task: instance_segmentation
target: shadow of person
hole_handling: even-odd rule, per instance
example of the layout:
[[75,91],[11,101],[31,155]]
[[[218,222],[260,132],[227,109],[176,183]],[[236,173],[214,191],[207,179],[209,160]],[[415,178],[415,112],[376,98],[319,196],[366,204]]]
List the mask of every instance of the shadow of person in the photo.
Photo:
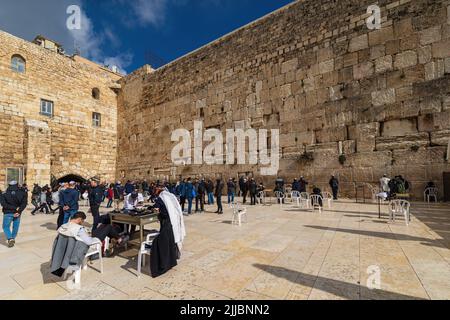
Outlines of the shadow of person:
[[63,277],[58,277],[52,274],[50,270],[51,268],[51,261],[43,263],[42,263],[40,267],[40,271],[42,276],[43,282],[45,284],[53,283],[62,282],[64,281]]
[[46,223],[41,225],[40,227],[47,228],[48,230],[52,230],[56,231],[57,229],[57,224],[55,223],[48,222]]

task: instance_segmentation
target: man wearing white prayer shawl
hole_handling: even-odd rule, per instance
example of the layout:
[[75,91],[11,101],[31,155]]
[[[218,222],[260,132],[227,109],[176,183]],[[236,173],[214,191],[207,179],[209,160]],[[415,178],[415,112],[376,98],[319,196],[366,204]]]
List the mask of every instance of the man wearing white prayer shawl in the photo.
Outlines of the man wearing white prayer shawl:
[[161,224],[160,234],[154,239],[151,249],[151,256],[150,269],[152,277],[157,277],[164,274],[177,265],[177,260],[179,259],[183,241],[186,235],[182,211],[180,206],[175,196],[168,192],[160,188],[156,193],[157,197],[153,208],[159,213],[158,217]]

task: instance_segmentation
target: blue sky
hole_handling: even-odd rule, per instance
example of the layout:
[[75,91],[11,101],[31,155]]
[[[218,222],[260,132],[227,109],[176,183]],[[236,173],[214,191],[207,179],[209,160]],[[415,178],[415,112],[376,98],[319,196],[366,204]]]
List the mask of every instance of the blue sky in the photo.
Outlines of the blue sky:
[[[165,62],[169,62],[209,42],[293,1],[290,0],[92,0],[1,0],[0,9],[0,29],[31,41],[38,34],[45,35],[63,44],[68,53],[73,53],[74,47],[78,48],[82,55],[97,62],[108,65],[118,65],[123,71],[131,72],[146,63],[150,63],[157,67]],[[82,11],[82,30],[70,31],[66,28],[66,21],[69,16],[66,12],[67,7],[72,4],[79,5]]]

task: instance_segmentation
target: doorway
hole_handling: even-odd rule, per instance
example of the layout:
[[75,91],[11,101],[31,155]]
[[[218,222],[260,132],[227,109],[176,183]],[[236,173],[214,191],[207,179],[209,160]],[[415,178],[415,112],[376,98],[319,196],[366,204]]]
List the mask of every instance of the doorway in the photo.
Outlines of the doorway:
[[450,172],[445,172],[444,174],[443,172],[443,176],[444,194],[444,201],[446,202],[450,202]]

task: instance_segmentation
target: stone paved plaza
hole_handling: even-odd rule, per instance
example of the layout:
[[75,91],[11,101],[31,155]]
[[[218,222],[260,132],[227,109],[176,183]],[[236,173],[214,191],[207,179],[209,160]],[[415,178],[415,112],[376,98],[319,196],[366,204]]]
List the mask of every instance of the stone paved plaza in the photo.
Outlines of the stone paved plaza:
[[[450,205],[438,205],[412,204],[413,221],[408,228],[401,219],[394,224],[385,219],[378,219],[377,205],[371,204],[359,204],[343,200],[335,204],[332,211],[327,210],[321,214],[302,211],[288,204],[282,208],[278,205],[253,207],[248,209],[249,222],[241,227],[231,226],[231,210],[227,208],[223,216],[207,213],[186,218],[187,237],[184,248],[183,257],[178,266],[166,275],[156,279],[149,278],[147,269],[139,280],[136,275],[136,251],[120,252],[116,257],[104,259],[105,271],[103,275],[97,271],[98,262],[94,262],[87,271],[83,271],[81,289],[69,290],[65,282],[50,275],[48,270],[52,242],[55,236],[56,216],[39,215],[34,217],[28,214],[24,216],[16,248],[8,249],[2,236],[0,247],[0,299],[225,299],[450,299]],[[381,290],[369,290],[366,286],[368,276],[367,269],[371,266],[378,266],[381,270]]]

